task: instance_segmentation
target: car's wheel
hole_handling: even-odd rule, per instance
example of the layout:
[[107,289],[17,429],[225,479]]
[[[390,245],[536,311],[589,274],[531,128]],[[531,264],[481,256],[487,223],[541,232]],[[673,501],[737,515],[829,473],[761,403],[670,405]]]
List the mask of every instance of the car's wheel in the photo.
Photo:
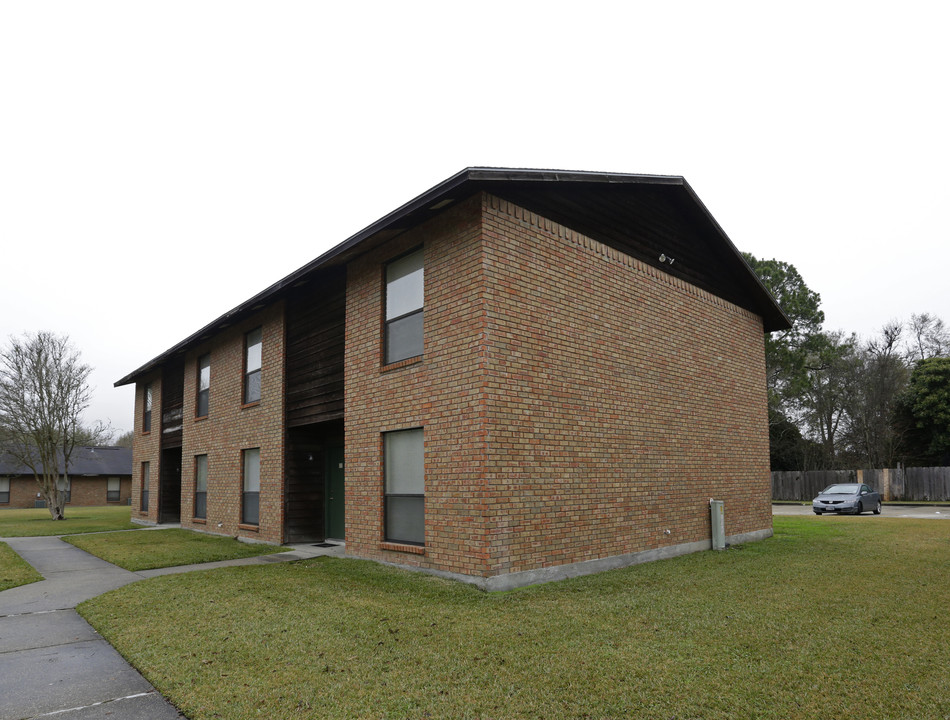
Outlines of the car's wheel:
[[854,512],[855,515],[859,515],[863,512],[864,508],[863,509],[863,504],[860,500],[855,507]]
[[880,500],[876,502],[876,504],[875,508],[873,512],[877,515],[881,514],[882,510],[882,504]]
[[819,515],[819,516],[823,514],[824,513],[820,510],[814,510],[814,514]]

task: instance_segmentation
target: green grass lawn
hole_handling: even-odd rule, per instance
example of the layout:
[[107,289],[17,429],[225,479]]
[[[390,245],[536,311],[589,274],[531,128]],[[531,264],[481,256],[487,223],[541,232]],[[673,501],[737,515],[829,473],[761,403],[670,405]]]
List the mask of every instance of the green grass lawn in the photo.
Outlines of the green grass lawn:
[[0,509],[0,537],[14,537],[45,536],[133,529],[142,527],[130,522],[130,506],[75,507],[67,506],[64,520],[53,522],[47,509]]
[[79,611],[192,720],[219,718],[828,718],[946,718],[950,713],[950,629],[945,617],[950,601],[950,523],[932,520],[776,517],[774,538],[716,553],[712,551],[505,593],[487,594],[466,585],[357,560],[325,559],[170,576],[137,583],[84,603]]
[[127,570],[135,571],[242,558],[285,552],[287,548],[270,545],[239,542],[233,538],[211,535],[180,529],[163,529],[137,533],[101,534],[66,537],[64,540],[92,554]]
[[6,543],[0,542],[0,591],[42,580],[42,576],[12,550]]

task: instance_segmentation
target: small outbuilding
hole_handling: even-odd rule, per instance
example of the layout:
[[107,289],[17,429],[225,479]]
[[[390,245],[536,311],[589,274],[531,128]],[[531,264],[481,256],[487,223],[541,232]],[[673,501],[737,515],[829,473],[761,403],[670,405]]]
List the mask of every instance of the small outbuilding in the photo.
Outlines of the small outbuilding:
[[[108,447],[76,446],[71,457],[68,476],[64,476],[64,467],[61,459],[58,471],[63,481],[68,506],[83,506],[129,505],[131,496],[132,474],[132,448],[107,446]],[[46,506],[32,471],[0,450],[0,508],[33,508]]]

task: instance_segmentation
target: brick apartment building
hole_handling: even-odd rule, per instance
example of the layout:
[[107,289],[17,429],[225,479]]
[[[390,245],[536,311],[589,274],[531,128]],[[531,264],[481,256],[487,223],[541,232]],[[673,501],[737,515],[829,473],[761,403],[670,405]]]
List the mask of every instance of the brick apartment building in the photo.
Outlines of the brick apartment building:
[[511,587],[710,547],[709,498],[725,500],[726,533],[731,543],[768,537],[772,529],[763,333],[788,327],[788,320],[682,177],[469,168],[446,180],[211,323],[116,383],[136,385],[133,517],[273,543],[345,540],[347,554],[426,570],[493,588]]
[[[70,463],[68,479],[61,477],[63,488],[67,493],[67,504],[73,506],[128,505],[131,496],[132,474],[132,448],[107,446],[103,447],[79,446],[74,449]],[[0,508],[33,508],[46,506],[31,470],[0,450]],[[63,475],[62,458],[58,472]]]

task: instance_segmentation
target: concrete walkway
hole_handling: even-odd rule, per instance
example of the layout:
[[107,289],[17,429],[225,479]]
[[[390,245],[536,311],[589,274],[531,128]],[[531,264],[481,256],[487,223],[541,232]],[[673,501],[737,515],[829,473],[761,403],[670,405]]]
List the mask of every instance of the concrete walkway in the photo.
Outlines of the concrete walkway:
[[46,578],[42,581],[0,592],[0,717],[4,720],[32,720],[39,717],[60,720],[171,720],[184,718],[74,610],[80,602],[147,577],[219,567],[292,561],[320,555],[343,555],[344,547],[319,548],[313,545],[297,545],[289,552],[243,559],[138,572],[125,571],[55,537],[1,539]]

